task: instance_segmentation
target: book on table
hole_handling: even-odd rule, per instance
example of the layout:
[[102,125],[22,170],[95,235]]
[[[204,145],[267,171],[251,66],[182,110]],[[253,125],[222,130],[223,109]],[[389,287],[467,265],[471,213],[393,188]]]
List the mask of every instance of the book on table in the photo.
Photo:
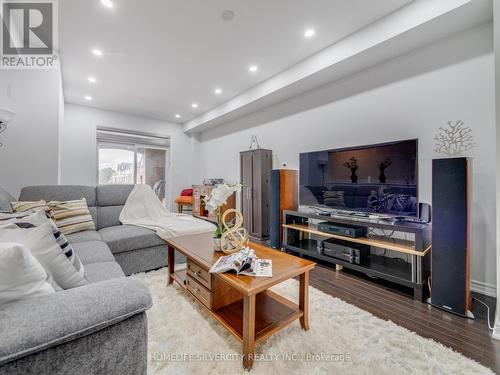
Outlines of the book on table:
[[260,259],[255,256],[255,251],[247,247],[233,254],[225,256],[222,256],[214,263],[209,272],[212,273],[234,272],[238,275],[243,275],[259,277],[272,277],[272,260],[268,259]]

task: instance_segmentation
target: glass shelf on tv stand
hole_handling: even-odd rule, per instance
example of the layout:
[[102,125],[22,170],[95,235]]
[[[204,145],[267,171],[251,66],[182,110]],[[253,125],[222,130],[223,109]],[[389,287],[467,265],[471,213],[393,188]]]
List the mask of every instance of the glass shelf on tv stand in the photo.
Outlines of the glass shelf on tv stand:
[[423,222],[418,219],[407,216],[401,216],[379,213],[372,213],[357,211],[353,211],[336,209],[310,206],[300,206],[298,212],[300,213],[316,215],[323,218],[326,222],[331,218],[347,219],[351,221],[365,222],[385,224],[390,223],[398,223],[404,225],[410,225],[427,226],[428,223]]
[[331,217],[343,217],[356,219],[357,218],[364,220],[386,220],[390,219],[399,218],[399,216],[392,216],[387,214],[371,213],[359,211],[355,211],[336,209],[327,208],[311,206],[302,206],[299,208],[299,212],[316,214],[322,216],[326,218]]

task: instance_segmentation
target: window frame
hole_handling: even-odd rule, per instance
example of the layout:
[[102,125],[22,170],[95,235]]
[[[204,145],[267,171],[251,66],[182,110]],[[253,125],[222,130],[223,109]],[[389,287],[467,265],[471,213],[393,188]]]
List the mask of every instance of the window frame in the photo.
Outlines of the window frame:
[[[170,169],[170,154],[171,150],[170,143],[170,136],[161,135],[142,132],[137,132],[126,130],[96,126],[96,184],[97,186],[101,185],[99,177],[100,157],[100,153],[101,145],[122,145],[130,146],[133,148],[134,156],[134,184],[137,184],[137,151],[139,148],[146,149],[150,149],[165,150],[165,172],[164,179],[168,186],[168,181],[167,177]],[[133,137],[150,138],[153,140],[160,140],[169,145],[164,146],[156,144],[149,144],[146,142],[139,143],[116,140],[107,140],[99,138],[99,131],[114,133],[126,137],[128,136]],[[167,198],[167,186],[165,189],[165,198]]]

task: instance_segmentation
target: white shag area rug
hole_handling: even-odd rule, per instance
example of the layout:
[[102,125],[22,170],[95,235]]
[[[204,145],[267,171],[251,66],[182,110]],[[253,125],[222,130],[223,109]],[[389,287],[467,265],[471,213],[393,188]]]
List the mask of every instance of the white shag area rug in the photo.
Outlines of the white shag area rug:
[[[385,374],[494,374],[491,370],[438,343],[420,336],[389,321],[382,320],[359,308],[310,287],[310,331],[303,331],[298,320],[256,347],[256,359],[251,374],[259,375],[298,374]],[[148,374],[248,374],[242,367],[241,356],[241,343],[237,340],[177,285],[166,287],[167,268],[156,271],[134,275],[145,282],[151,291],[154,305],[147,313],[149,329],[148,360]],[[272,288],[284,296],[297,301],[298,291],[298,281],[289,280]]]

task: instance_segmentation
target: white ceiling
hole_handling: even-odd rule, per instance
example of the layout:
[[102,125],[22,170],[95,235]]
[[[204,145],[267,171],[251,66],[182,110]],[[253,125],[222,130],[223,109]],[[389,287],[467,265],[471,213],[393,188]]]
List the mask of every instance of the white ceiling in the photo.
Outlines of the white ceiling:
[[[493,17],[493,0],[417,0],[314,54],[280,73],[253,87],[237,96],[194,118],[184,124],[184,131],[188,133],[200,133],[210,128],[240,119],[245,124],[245,116],[283,102],[291,103],[288,99],[301,96],[301,100],[296,101],[288,110],[289,114],[326,103],[333,99],[323,95],[304,97],[302,95],[312,91],[326,85],[335,85],[343,79],[385,62],[416,50],[422,47],[466,30],[490,23]],[[400,73],[395,69],[394,78]]]
[[[183,123],[202,114],[283,71],[412,1],[408,0],[154,0],[113,0],[114,9],[105,8],[99,0],[65,0],[59,2],[60,26],[60,44],[65,100],[69,102]],[[227,9],[234,11],[235,19],[229,22],[222,19],[222,12]],[[311,39],[304,38],[303,33],[307,28],[314,28],[317,34]],[[247,70],[250,64],[257,64],[260,70],[254,75]],[[96,57],[90,52],[94,48],[102,49],[104,56]],[[89,75],[96,77],[97,83],[92,85],[86,80]],[[222,95],[215,95],[213,91],[217,86],[223,89]],[[93,99],[90,103],[85,101],[84,95],[90,95]],[[200,104],[197,109],[190,108],[193,102]],[[182,114],[181,120],[174,117],[175,113]]]

